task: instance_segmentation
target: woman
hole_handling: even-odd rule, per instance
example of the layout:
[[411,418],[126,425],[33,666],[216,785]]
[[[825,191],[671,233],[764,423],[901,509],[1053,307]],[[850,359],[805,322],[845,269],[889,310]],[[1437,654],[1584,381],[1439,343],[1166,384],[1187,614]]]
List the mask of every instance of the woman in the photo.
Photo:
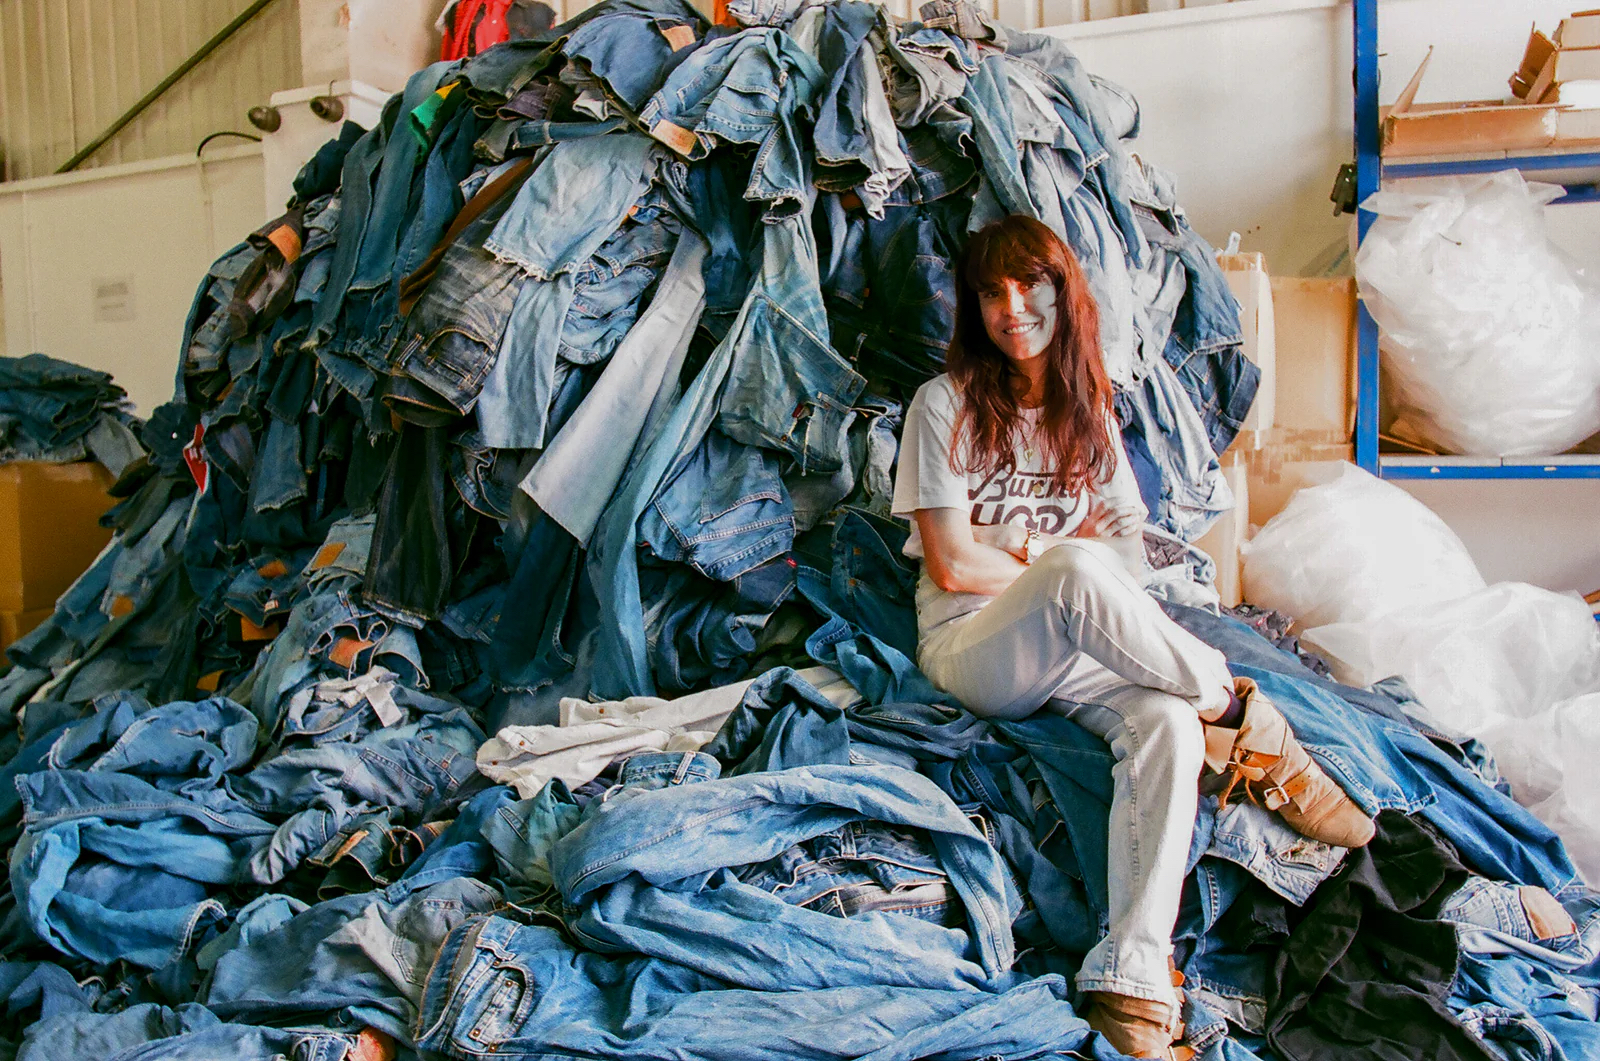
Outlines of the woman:
[[1222,655],[1173,623],[1141,588],[1143,506],[1111,413],[1112,390],[1099,351],[1097,309],[1072,251],[1042,223],[1016,215],[991,224],[972,238],[958,278],[957,330],[944,374],[921,387],[908,410],[895,487],[894,512],[913,523],[905,553],[923,560],[918,592],[919,664],[932,681],[982,717],[1020,718],[1047,704],[1108,741],[1116,759],[1109,856],[1110,930],[1087,957],[1078,978],[1090,1024],[1126,1055],[1173,1058],[1180,1033],[1170,946],[1196,811],[1201,764],[1229,776],[1307,836],[1351,847],[1370,840],[1374,825],[1298,746],[1278,710],[1246,679],[1233,680]]

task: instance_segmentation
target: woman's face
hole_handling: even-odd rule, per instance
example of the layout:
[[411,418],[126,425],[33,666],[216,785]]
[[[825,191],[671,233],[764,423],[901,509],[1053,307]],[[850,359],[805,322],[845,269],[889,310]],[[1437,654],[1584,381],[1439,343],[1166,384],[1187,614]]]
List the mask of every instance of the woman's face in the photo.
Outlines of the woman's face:
[[987,333],[996,346],[1013,362],[1028,361],[1042,354],[1055,331],[1057,316],[1057,291],[1048,278],[1035,281],[1004,279],[995,286],[978,292],[978,300]]

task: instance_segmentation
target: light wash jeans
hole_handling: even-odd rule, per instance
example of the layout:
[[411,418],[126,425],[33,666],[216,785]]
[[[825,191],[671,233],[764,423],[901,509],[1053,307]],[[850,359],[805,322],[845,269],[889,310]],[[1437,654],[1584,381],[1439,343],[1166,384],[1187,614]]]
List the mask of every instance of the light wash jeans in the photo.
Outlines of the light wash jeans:
[[1047,704],[1107,741],[1116,757],[1109,828],[1109,932],[1088,955],[1077,977],[1078,988],[1175,1003],[1167,965],[1197,808],[1197,783],[1205,753],[1200,713],[1213,715],[1226,704],[1232,680],[1223,655],[1171,621],[1139,586],[1110,547],[1095,541],[1074,541],[1052,548],[982,610],[930,630],[919,648],[919,664],[932,681],[982,717],[1018,719]]

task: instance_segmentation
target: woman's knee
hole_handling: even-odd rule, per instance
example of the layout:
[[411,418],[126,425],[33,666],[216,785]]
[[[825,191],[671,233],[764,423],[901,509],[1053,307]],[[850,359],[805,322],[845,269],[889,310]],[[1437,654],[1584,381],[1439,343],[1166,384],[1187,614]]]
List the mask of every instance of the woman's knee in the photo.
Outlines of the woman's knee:
[[1146,690],[1129,709],[1122,712],[1126,725],[1138,734],[1138,738],[1145,747],[1158,750],[1185,769],[1192,767],[1197,775],[1204,760],[1205,746],[1203,726],[1193,704],[1183,698],[1155,690]]
[[1055,578],[1066,593],[1087,591],[1113,583],[1121,584],[1119,573],[1121,562],[1115,553],[1103,543],[1085,540],[1062,543],[1043,553],[1033,566],[1043,574]]

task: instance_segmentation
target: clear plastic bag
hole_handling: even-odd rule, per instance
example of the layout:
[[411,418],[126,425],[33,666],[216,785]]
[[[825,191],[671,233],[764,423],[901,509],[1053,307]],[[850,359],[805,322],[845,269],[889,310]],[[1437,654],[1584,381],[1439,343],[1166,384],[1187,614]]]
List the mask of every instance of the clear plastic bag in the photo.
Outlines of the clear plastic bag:
[[1365,686],[1396,674],[1405,678],[1426,708],[1446,726],[1478,737],[1502,719],[1529,720],[1557,703],[1600,688],[1600,635],[1588,606],[1576,594],[1560,594],[1522,583],[1500,583],[1456,600],[1412,606],[1370,619],[1336,623],[1304,630],[1300,641],[1327,659],[1337,679],[1347,684]]
[[1490,750],[1514,797],[1559,834],[1587,880],[1600,883],[1600,771],[1593,767],[1593,749],[1600,740],[1600,633],[1586,603],[1574,594],[1559,594],[1525,584],[1501,583],[1455,601],[1403,609],[1366,622],[1346,622],[1304,631],[1301,642],[1328,660],[1337,680],[1363,686],[1393,675],[1404,676],[1429,714],[1442,726],[1481,740]]
[[1382,346],[1386,393],[1397,413],[1391,432],[1449,453],[1501,456],[1560,454],[1600,430],[1600,294],[1548,241],[1542,207],[1562,193],[1555,185],[1530,184],[1514,169],[1485,177],[1439,178],[1373,194],[1361,206],[1378,214],[1354,261],[1362,298],[1384,331]]
[[1280,512],[1243,547],[1245,600],[1293,616],[1302,627],[1367,620],[1401,608],[1450,600],[1485,588],[1485,582],[1460,539],[1438,516],[1403,490],[1347,464],[1333,481],[1300,489]]
[[1506,718],[1487,729],[1480,738],[1493,752],[1503,777],[1512,787],[1514,797],[1560,835],[1571,856],[1588,883],[1600,882],[1600,819],[1594,812],[1600,805],[1600,772],[1593,767],[1592,749],[1600,744],[1600,693],[1591,693],[1559,703],[1530,720]]

